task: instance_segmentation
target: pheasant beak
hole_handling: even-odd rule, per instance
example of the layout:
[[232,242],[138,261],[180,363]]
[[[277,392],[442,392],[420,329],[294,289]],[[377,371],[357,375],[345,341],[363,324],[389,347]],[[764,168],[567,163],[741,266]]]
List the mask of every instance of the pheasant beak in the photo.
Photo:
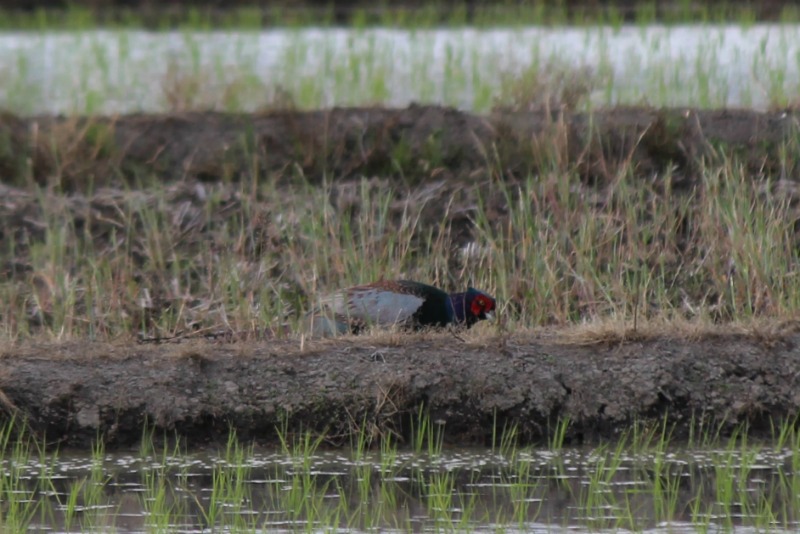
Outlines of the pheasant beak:
[[495,319],[495,315],[494,311],[488,311],[484,313],[484,314],[487,320],[493,320]]

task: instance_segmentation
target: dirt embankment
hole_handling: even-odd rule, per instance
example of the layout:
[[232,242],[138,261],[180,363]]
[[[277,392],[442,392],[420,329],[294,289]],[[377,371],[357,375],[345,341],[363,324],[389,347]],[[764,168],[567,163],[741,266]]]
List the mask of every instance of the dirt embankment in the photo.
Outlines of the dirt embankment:
[[[414,337],[389,343],[369,338],[321,343],[300,352],[297,341],[266,341],[251,344],[117,345],[82,343],[3,348],[0,359],[0,410],[22,416],[49,440],[85,447],[101,433],[112,446],[138,442],[145,420],[186,437],[191,444],[220,439],[232,425],[244,437],[275,441],[275,425],[288,416],[291,428],[327,429],[332,442],[348,443],[347,434],[360,425],[408,439],[410,422],[422,405],[445,427],[449,442],[487,443],[494,424],[516,423],[525,441],[544,439],[559,417],[573,421],[567,438],[574,443],[615,436],[636,420],[659,421],[665,414],[676,427],[676,436],[685,435],[692,420],[727,425],[748,422],[753,432],[768,435],[771,420],[795,415],[800,407],[800,335],[790,332],[757,336],[722,335],[585,345],[563,344],[550,337],[519,337],[464,343],[445,336]],[[133,186],[153,175],[164,180],[242,180],[269,177],[290,185],[301,174],[312,183],[374,175],[415,185],[434,179],[463,183],[520,178],[532,172],[575,172],[588,183],[613,183],[622,167],[631,170],[632,180],[647,180],[669,169],[675,188],[698,185],[703,162],[737,161],[754,177],[769,176],[793,181],[798,174],[798,115],[792,112],[666,110],[623,108],[586,114],[499,111],[483,117],[446,108],[414,106],[401,110],[370,108],[304,112],[280,111],[251,115],[204,113],[88,119],[0,117],[0,178],[16,187],[30,187],[31,180],[60,192],[127,183]]]
[[493,425],[517,424],[526,443],[547,438],[558,418],[570,418],[569,444],[616,437],[636,420],[659,423],[666,414],[678,437],[686,435],[691,424],[705,423],[708,430],[748,422],[752,435],[769,436],[771,420],[794,416],[800,407],[800,335],[790,332],[768,335],[711,335],[692,340],[666,338],[587,345],[564,344],[551,335],[492,338],[463,344],[446,335],[428,335],[394,343],[367,338],[321,342],[300,352],[297,341],[234,345],[193,344],[154,347],[75,343],[7,349],[0,356],[0,388],[4,394],[4,410],[24,415],[36,431],[64,444],[85,447],[101,433],[111,447],[137,443],[146,420],[186,438],[190,446],[221,439],[232,426],[244,437],[275,443],[275,427],[287,416],[290,429],[326,430],[333,442],[348,443],[348,433],[365,424],[372,430],[409,439],[411,422],[423,405],[435,421],[445,426],[447,442],[489,444]]
[[276,111],[254,114],[193,113],[81,119],[0,115],[0,175],[7,184],[24,185],[33,180],[65,189],[98,187],[122,180],[134,185],[153,173],[167,181],[188,178],[210,181],[243,179],[255,175],[293,181],[301,174],[313,182],[381,175],[414,184],[433,179],[514,179],[533,173],[571,170],[593,184],[614,179],[622,165],[645,177],[668,170],[673,172],[673,187],[689,184],[699,177],[701,163],[734,158],[756,176],[795,177],[800,154],[797,137],[800,114],[790,111],[715,110],[616,108],[586,114],[560,111],[499,111],[483,116],[435,106],[412,106],[406,109],[346,108],[310,112]]

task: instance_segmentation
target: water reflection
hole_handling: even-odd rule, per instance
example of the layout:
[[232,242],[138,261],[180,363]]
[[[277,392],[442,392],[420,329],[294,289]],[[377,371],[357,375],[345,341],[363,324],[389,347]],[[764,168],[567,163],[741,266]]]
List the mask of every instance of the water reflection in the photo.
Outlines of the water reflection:
[[[453,530],[530,532],[622,530],[661,532],[776,530],[795,531],[800,527],[800,481],[792,451],[753,450],[683,451],[631,454],[606,449],[584,450],[521,450],[502,455],[485,450],[452,450],[431,457],[402,451],[382,456],[378,451],[356,459],[334,452],[319,453],[304,459],[279,453],[247,449],[236,455],[213,451],[174,455],[105,454],[99,462],[83,454],[31,459],[22,466],[3,461],[4,491],[17,476],[15,491],[20,500],[33,499],[37,504],[31,525],[34,530],[134,532],[156,530],[194,532],[215,529],[276,531],[346,529],[393,531]],[[3,514],[10,514],[9,493],[4,493]]]

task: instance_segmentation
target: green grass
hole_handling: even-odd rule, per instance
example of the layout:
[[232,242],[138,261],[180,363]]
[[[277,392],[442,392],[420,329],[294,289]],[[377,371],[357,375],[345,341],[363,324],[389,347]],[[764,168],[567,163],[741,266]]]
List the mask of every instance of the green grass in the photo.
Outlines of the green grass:
[[[414,450],[416,446],[402,447],[391,439],[364,451],[342,451],[333,456],[309,445],[326,437],[282,434],[283,445],[276,454],[264,453],[230,433],[227,443],[208,453],[186,451],[183,444],[157,444],[151,431],[144,433],[138,461],[129,458],[121,469],[99,442],[85,457],[63,456],[57,451],[45,452],[44,445],[19,422],[8,421],[0,429],[0,527],[5,532],[21,532],[38,525],[58,525],[71,530],[114,529],[119,513],[140,514],[147,532],[164,532],[178,525],[242,531],[281,527],[293,530],[327,530],[334,527],[367,530],[391,528],[410,532],[425,528],[465,531],[514,528],[525,529],[533,522],[597,529],[643,529],[689,518],[696,529],[751,527],[762,531],[795,529],[800,519],[796,496],[800,437],[793,421],[776,422],[773,441],[752,442],[744,426],[725,437],[710,437],[705,446],[691,449],[673,441],[666,422],[637,423],[617,440],[589,449],[518,447],[513,430],[499,431],[498,441],[509,444],[500,455],[486,451]],[[60,468],[78,460],[86,466],[62,479]],[[426,415],[416,420],[417,434],[425,434]],[[567,505],[562,508],[543,505],[554,498]],[[131,472],[140,474],[139,483],[130,482]],[[111,486],[126,479],[126,486]]]

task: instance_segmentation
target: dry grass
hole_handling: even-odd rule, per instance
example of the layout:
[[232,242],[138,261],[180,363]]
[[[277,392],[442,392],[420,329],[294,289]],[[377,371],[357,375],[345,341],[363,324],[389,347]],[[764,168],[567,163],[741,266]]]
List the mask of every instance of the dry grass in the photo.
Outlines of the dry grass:
[[240,110],[246,107],[246,103],[260,102],[259,110],[294,109],[296,105],[293,97],[279,86],[273,87],[266,86],[254,73],[240,69],[232,73],[229,67],[222,72],[216,72],[209,67],[193,67],[171,60],[161,81],[161,90],[164,103],[163,107],[171,112],[222,110]]
[[[546,354],[555,347],[619,347],[630,344],[644,347],[708,343],[730,346],[740,343],[760,345],[769,349],[795,343],[800,329],[800,320],[753,319],[722,324],[682,319],[672,320],[656,319],[643,322],[634,329],[628,321],[609,318],[579,324],[518,329],[512,332],[502,331],[497,324],[488,323],[467,331],[458,332],[458,338],[448,331],[406,332],[376,330],[358,336],[348,335],[335,338],[311,339],[299,333],[285,339],[262,340],[253,339],[231,343],[214,343],[204,339],[186,339],[158,344],[138,344],[127,340],[107,341],[27,339],[5,344],[0,360],[17,361],[27,359],[61,361],[89,361],[118,362],[132,359],[139,360],[155,357],[202,368],[220,358],[291,358],[341,356],[379,363],[391,362],[406,355],[419,354],[437,358],[457,358],[465,352],[478,350],[489,358],[522,354]],[[0,410],[10,414],[16,411],[14,404],[0,390]],[[391,388],[391,384],[378,384],[376,392],[381,403],[390,403],[390,395],[382,400],[383,388]]]
[[546,175],[513,185],[443,186],[425,202],[420,191],[399,191],[371,181],[320,189],[309,186],[283,189],[268,185],[253,193],[238,185],[183,183],[134,191],[101,190],[91,195],[60,196],[41,189],[7,189],[0,216],[15,233],[3,252],[2,329],[7,340],[29,337],[107,339],[138,334],[165,337],[228,331],[280,337],[291,332],[296,320],[320,292],[370,280],[404,277],[423,280],[455,290],[471,284],[498,295],[505,329],[604,321],[631,326],[636,316],[639,334],[661,320],[690,320],[730,323],[755,317],[792,317],[800,300],[796,272],[794,210],[784,199],[750,183],[731,168],[711,171],[706,182],[689,194],[670,191],[669,182],[637,184],[627,176],[603,190],[592,189],[568,176]]
[[508,109],[516,111],[531,111],[537,109],[575,111],[591,108],[590,97],[595,90],[608,85],[608,75],[600,73],[588,67],[576,68],[563,63],[550,60],[541,64],[537,62],[520,72],[507,73],[501,82],[499,91],[494,101],[494,109]]
[[[796,317],[800,301],[796,194],[786,181],[754,177],[734,159],[722,156],[700,168],[698,179],[677,188],[671,170],[657,176],[640,176],[631,151],[604,165],[601,182],[589,182],[579,170],[585,159],[568,144],[563,118],[553,122],[553,135],[529,140],[540,172],[519,180],[505,175],[504,155],[486,146],[490,180],[428,181],[419,185],[403,185],[381,178],[340,181],[317,187],[291,168],[281,176],[244,176],[212,183],[188,180],[164,183],[161,176],[142,175],[135,189],[82,187],[65,193],[63,178],[92,180],[83,169],[109,148],[109,129],[93,123],[68,122],[48,140],[38,140],[41,151],[50,142],[49,182],[0,186],[0,222],[6,231],[0,252],[0,337],[6,341],[83,339],[128,341],[136,337],[200,337],[220,333],[246,338],[284,338],[298,333],[298,320],[320,293],[381,278],[414,278],[455,291],[472,284],[499,297],[501,322],[489,330],[503,335],[542,326],[575,327],[567,337],[578,343],[644,338],[716,325],[731,329],[753,321],[785,321]],[[405,343],[399,333],[381,343]]]
[[765,318],[751,318],[746,320],[715,323],[709,320],[658,317],[641,322],[635,325],[631,319],[620,319],[612,317],[573,325],[567,328],[546,329],[542,337],[560,344],[581,346],[617,344],[663,340],[697,341],[718,338],[740,337],[762,341],[767,344],[777,343],[800,331],[800,321],[789,319]]

